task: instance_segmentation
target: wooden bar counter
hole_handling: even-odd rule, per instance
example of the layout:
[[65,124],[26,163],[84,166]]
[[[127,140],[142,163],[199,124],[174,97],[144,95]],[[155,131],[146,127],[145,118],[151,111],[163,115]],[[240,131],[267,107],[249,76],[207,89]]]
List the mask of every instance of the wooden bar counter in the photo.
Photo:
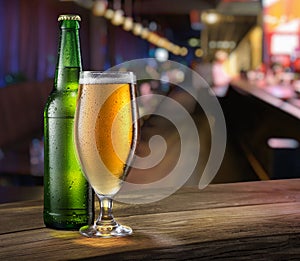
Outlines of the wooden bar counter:
[[[251,95],[264,102],[300,120],[300,107],[293,104],[294,96],[296,96],[296,93],[291,91],[291,87],[277,86],[273,86],[259,87],[252,83],[246,80],[236,79],[231,82],[231,86],[237,90],[244,93],[246,95]],[[287,92],[286,97],[284,92]]]
[[76,231],[59,231],[45,228],[42,217],[42,200],[25,201],[2,204],[0,206],[0,260],[74,260],[79,259],[100,260],[210,260],[214,259],[229,260],[300,260],[300,179],[287,179],[283,180],[263,181],[210,185],[201,191],[196,187],[184,187],[169,197],[154,203],[142,205],[127,205],[116,202],[114,206],[117,220],[132,227],[134,231],[134,235],[123,238],[99,239],[91,239],[83,237]]

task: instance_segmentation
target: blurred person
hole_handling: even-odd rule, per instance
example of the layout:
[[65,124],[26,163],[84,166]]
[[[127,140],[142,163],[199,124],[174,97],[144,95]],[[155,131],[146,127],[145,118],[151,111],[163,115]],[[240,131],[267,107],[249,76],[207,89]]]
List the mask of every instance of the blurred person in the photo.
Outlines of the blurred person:
[[225,63],[228,57],[228,54],[224,51],[220,50],[215,53],[215,60],[212,65],[212,88],[216,95],[216,96],[220,97],[224,97],[226,94],[231,80],[231,76],[227,73],[224,67],[224,63]]

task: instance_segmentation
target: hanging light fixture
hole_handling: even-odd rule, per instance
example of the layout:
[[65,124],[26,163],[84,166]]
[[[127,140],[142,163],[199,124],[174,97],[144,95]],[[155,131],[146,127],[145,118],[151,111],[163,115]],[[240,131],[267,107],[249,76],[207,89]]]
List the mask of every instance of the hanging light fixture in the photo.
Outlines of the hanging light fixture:
[[141,34],[141,38],[146,39],[148,37],[149,33],[149,29],[147,28],[143,28]]
[[208,24],[217,24],[215,23],[219,22],[220,18],[220,14],[218,13],[214,10],[207,10],[207,11],[202,13],[201,17],[202,21],[203,21]]
[[93,9],[92,11],[95,16],[102,16],[104,15],[107,8],[107,1],[105,0],[97,0],[94,2]]
[[143,27],[140,23],[134,23],[133,28],[133,34],[139,36],[137,35],[141,35],[141,34]]
[[150,32],[149,33],[147,39],[149,42],[155,45],[157,44],[159,37],[156,33]]
[[129,31],[133,29],[133,18],[131,17],[125,17],[124,20],[123,24],[123,28],[125,31]]
[[124,20],[124,12],[121,10],[119,9],[115,11],[113,17],[111,21],[113,25],[118,26],[122,24],[123,24]]
[[109,20],[111,20],[114,16],[114,10],[110,9],[107,9],[104,14],[104,17]]
[[178,55],[179,55],[181,50],[180,46],[176,45],[174,45],[171,51],[172,51],[173,54]]
[[182,56],[186,56],[188,53],[188,49],[185,47],[181,47],[180,50],[180,55]]

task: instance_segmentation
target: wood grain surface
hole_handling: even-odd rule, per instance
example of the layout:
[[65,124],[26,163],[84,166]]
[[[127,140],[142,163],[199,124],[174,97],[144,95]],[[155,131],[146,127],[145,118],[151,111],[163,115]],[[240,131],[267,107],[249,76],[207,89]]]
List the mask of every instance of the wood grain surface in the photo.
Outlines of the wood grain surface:
[[18,202],[0,205],[0,260],[72,260],[77,259],[100,260],[211,260],[215,259],[230,260],[300,260],[300,179],[287,180],[265,181],[211,185],[201,191],[194,187],[184,187],[169,197],[154,203],[142,205],[129,205],[115,202],[115,215],[118,221],[134,228],[134,235],[123,238],[99,239],[91,239],[83,237],[76,231],[61,231],[45,228],[42,217],[42,200]]

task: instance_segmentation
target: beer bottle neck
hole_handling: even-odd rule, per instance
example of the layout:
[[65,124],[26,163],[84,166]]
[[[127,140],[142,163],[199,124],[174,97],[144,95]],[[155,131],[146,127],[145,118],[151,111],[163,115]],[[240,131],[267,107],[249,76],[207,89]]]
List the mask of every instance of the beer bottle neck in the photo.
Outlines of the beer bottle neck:
[[67,21],[61,21],[61,29],[59,43],[58,53],[58,57],[55,76],[55,82],[54,87],[58,90],[64,91],[73,90],[77,90],[78,86],[79,74],[82,68],[81,61],[80,45],[79,38],[79,21],[65,20]]

